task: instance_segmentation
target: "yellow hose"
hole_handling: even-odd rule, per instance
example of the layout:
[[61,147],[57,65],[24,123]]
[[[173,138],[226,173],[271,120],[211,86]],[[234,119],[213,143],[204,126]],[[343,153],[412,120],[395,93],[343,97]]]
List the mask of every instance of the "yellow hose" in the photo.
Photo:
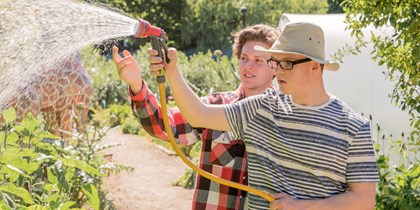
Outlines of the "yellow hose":
[[257,195],[265,199],[271,203],[275,200],[274,198],[267,193],[263,191],[241,184],[224,179],[207,172],[198,167],[190,161],[188,159],[179,148],[174,138],[169,122],[167,114],[166,96],[164,83],[158,83],[160,99],[162,111],[162,115],[165,128],[170,142],[172,146],[178,155],[183,161],[185,163],[196,172],[202,176],[212,181],[231,187],[246,191],[253,194]]

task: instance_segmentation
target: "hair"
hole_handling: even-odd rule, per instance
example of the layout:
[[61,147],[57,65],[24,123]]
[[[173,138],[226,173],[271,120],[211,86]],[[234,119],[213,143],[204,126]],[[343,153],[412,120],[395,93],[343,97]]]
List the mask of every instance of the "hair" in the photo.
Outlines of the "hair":
[[232,48],[233,52],[236,56],[239,59],[242,52],[243,45],[248,41],[260,41],[268,44],[271,46],[275,41],[280,34],[279,30],[273,27],[266,25],[262,24],[259,24],[255,25],[249,26],[233,34],[234,38],[234,42]]

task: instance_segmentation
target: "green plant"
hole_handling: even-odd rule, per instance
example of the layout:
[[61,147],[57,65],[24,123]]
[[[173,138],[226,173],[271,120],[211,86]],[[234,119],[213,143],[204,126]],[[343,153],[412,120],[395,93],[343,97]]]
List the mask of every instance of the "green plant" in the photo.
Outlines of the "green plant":
[[125,104],[126,105],[120,105],[114,104],[110,106],[110,123],[111,127],[114,127],[118,125],[122,125],[127,118],[132,115],[131,109],[129,105]]
[[[77,137],[77,144],[75,148],[75,155],[78,159],[99,170],[103,174],[118,173],[122,171],[126,171],[130,172],[134,170],[132,167],[110,162],[106,162],[101,152],[106,149],[120,145],[121,144],[101,144],[101,140],[106,134],[109,128],[103,126],[97,121],[92,121],[92,126],[85,125],[84,132]],[[83,185],[80,190],[87,196],[88,203],[94,201],[95,206],[112,206],[112,203],[105,198],[105,192],[100,191],[100,187],[102,183],[102,179],[99,177],[93,177],[91,185]],[[99,188],[99,193],[94,187]],[[93,194],[95,197],[91,197]],[[98,200],[101,203],[97,203]]]
[[82,60],[85,68],[92,82],[93,90],[93,97],[92,102],[95,102],[101,105],[105,108],[112,104],[123,104],[127,103],[127,86],[124,82],[120,80],[117,69],[113,61],[108,59],[104,56],[100,55],[98,51],[97,51],[92,48],[86,48],[82,53]]
[[181,186],[187,189],[190,189],[194,188],[195,182],[196,172],[191,169],[186,169],[183,175],[178,179],[172,182],[172,185],[175,186]]
[[[389,136],[389,138],[383,134],[380,125],[376,125],[376,131],[378,138],[374,145],[377,156],[377,162],[379,171],[380,181],[377,186],[376,201],[376,205],[375,209],[380,210],[412,210],[420,208],[420,168],[419,157],[417,154],[417,150],[410,150],[413,145],[407,144],[411,141],[402,133],[400,137],[395,137]],[[371,123],[372,121],[372,117],[370,117]],[[389,145],[389,149],[385,147]]]
[[131,118],[130,118],[126,120],[124,124],[123,122],[122,128],[122,132],[125,134],[133,134],[138,135],[140,133],[141,127],[140,123],[135,119]]
[[[192,189],[195,185],[196,172],[191,169],[186,169],[183,175],[172,183],[173,186],[181,186],[187,189]],[[189,147],[188,153],[186,153],[192,160],[192,162],[196,165],[198,165],[200,157],[202,144],[202,141],[199,141],[187,147]]]
[[106,203],[111,206],[102,195],[101,188],[101,182],[104,172],[119,172],[119,170],[129,170],[130,168],[118,165],[112,166],[106,165],[99,151],[110,146],[108,145],[99,146],[98,142],[103,136],[105,131],[98,124],[91,133],[85,124],[85,134],[78,138],[77,145],[70,145],[64,148],[59,142],[58,138],[45,130],[41,120],[33,117],[30,113],[20,122],[16,122],[16,113],[12,108],[1,113],[5,122],[4,128],[0,130],[0,139],[2,143],[0,147],[0,209],[77,209],[87,204],[94,209],[103,209]]
[[[381,210],[412,210],[420,208],[420,164],[415,162],[407,163],[409,164],[400,163],[399,165],[395,165],[391,162],[389,157],[384,155],[380,155],[377,160],[380,177],[380,181],[377,188],[376,201],[376,209]],[[379,151],[379,147],[377,147],[377,152]]]
[[237,65],[237,58],[229,58],[225,55],[217,56],[214,60],[212,52],[208,51],[207,53],[198,53],[189,57],[189,59],[183,54],[179,53],[179,66],[188,83],[196,93],[200,96],[204,96],[214,92],[218,92],[236,89],[239,83],[240,83],[235,67],[233,67]]
[[16,114],[13,109],[9,109],[2,113],[6,123],[5,131],[0,133],[0,137],[4,142],[1,151],[0,171],[2,175],[0,188],[1,188],[3,199],[1,200],[2,206],[6,206],[12,208],[19,206],[44,206],[50,209],[56,209],[62,206],[70,207],[77,204],[77,198],[74,197],[74,180],[76,172],[84,171],[88,176],[101,176],[100,172],[82,162],[68,158],[64,149],[54,144],[44,143],[42,139],[48,139],[57,140],[57,137],[41,129],[37,120],[29,113],[27,117],[23,119],[21,124],[15,124]]

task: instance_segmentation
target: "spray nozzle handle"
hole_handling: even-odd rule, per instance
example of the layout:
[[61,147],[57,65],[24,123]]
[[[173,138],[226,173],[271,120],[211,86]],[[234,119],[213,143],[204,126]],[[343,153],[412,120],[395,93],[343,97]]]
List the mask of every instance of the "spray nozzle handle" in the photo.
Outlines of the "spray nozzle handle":
[[[162,34],[160,37],[156,36],[151,36],[151,40],[152,48],[156,50],[157,50],[158,54],[157,56],[162,58],[163,62],[165,62],[165,59],[168,64],[170,61],[168,57],[168,48],[165,41],[165,37],[163,35],[163,31]],[[158,83],[164,82],[164,75],[163,68],[162,70],[161,68],[160,73],[157,79]],[[163,53],[162,51],[163,49]],[[163,78],[161,78],[162,76]]]

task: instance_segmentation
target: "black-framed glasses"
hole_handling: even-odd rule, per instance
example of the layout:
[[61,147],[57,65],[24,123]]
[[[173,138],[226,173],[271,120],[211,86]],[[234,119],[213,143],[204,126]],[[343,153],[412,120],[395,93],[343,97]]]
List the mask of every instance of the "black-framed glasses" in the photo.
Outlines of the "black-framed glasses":
[[272,69],[276,69],[279,67],[284,70],[289,70],[293,69],[293,66],[297,64],[308,62],[312,60],[313,59],[308,58],[292,61],[279,61],[273,58],[271,58],[267,60],[267,62],[268,66]]

